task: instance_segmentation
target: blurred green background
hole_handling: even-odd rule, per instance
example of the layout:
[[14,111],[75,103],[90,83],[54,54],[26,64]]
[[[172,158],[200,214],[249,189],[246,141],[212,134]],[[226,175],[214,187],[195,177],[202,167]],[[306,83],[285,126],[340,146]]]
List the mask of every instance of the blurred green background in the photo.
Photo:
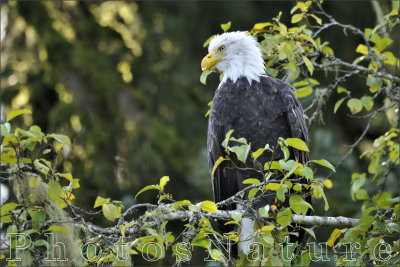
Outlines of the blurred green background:
[[[84,2],[66,1],[20,2],[2,2],[1,93],[1,102],[6,112],[20,108],[30,108],[34,114],[23,116],[19,122],[26,125],[37,124],[45,131],[62,133],[70,136],[73,145],[65,151],[65,159],[59,169],[79,177],[81,186],[76,192],[76,204],[91,209],[97,195],[123,201],[126,206],[135,203],[134,196],[143,186],[156,183],[166,174],[172,178],[166,189],[177,199],[189,199],[193,202],[213,198],[206,157],[207,104],[212,98],[219,81],[218,75],[210,75],[206,87],[199,82],[201,59],[207,52],[203,44],[211,35],[222,32],[219,24],[232,21],[231,30],[250,30],[255,23],[269,21],[283,10],[282,21],[290,26],[290,10],[295,2],[281,1],[251,2],[165,2]],[[348,149],[343,145],[353,143],[364,129],[365,121],[349,118],[344,108],[333,116],[333,105],[340,98],[334,95],[326,105],[322,122],[315,124],[311,130],[311,159],[325,158],[335,164]],[[350,176],[353,171],[365,171],[368,162],[359,159],[359,155],[370,146],[373,139],[384,133],[390,127],[383,113],[381,118],[375,120],[365,142],[349,157],[332,178],[333,188],[326,192],[331,207],[327,214],[353,217],[362,203],[350,199]],[[338,21],[364,29],[375,25],[377,18],[370,1],[326,1],[323,5]],[[363,40],[349,33],[345,35],[339,28],[322,33],[321,38],[329,42],[338,57],[351,62],[355,57],[355,47]],[[354,79],[344,85],[356,96],[366,90],[365,81]],[[155,194],[147,192],[137,200],[155,202]],[[380,6],[385,14],[391,9],[391,1],[381,1]],[[398,58],[399,36],[397,34],[391,48]],[[311,103],[312,95],[301,100],[304,107]],[[325,214],[320,204],[317,213]],[[317,78],[324,84],[324,74]],[[329,230],[322,238],[328,239]]]

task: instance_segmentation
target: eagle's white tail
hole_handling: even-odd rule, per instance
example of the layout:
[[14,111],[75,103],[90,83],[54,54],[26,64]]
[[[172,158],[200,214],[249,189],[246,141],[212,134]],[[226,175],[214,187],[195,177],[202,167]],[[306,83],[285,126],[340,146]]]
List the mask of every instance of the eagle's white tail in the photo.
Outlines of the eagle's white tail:
[[238,248],[239,246],[239,251],[242,251],[246,256],[249,252],[249,245],[255,242],[254,232],[254,228],[255,220],[253,220],[249,218],[243,217],[241,227],[239,235],[239,241]]

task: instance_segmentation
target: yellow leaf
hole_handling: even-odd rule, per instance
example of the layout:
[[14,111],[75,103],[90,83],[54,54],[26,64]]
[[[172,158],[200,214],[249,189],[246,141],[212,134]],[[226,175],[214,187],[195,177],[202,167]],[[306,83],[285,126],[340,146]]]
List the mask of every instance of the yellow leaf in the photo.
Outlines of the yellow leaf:
[[259,184],[260,182],[258,179],[254,178],[250,178],[245,180],[241,183],[246,184]]
[[95,201],[94,207],[92,208],[96,208],[101,206],[109,202],[109,200],[99,196],[98,195]]
[[264,23],[256,23],[253,28],[253,29],[258,30],[264,29],[265,27],[270,26],[273,24],[271,23],[268,22]]
[[117,207],[113,204],[109,203],[110,204],[104,204],[102,207],[103,214],[105,218],[111,221],[113,221],[121,216],[121,208]]
[[368,54],[368,50],[367,46],[363,45],[364,44],[359,44],[356,50],[356,52],[360,53],[364,55],[367,55]]
[[330,179],[326,179],[323,181],[323,185],[324,184],[326,188],[331,189],[333,186],[333,184],[331,180]]
[[[333,247],[335,242],[340,236],[342,234],[342,230],[336,228],[331,234],[330,237],[327,242],[326,241],[327,246]],[[344,231],[346,230],[345,228]]]
[[206,85],[207,76],[212,73],[212,70],[206,70],[204,71],[203,71],[200,77],[200,82],[205,85]]
[[221,156],[215,163],[213,167],[212,173],[212,177],[214,177],[214,173],[217,168],[221,163],[222,162],[225,160],[226,160],[228,159]]
[[229,21],[228,23],[222,24],[221,23],[221,28],[222,28],[224,32],[228,31],[231,26],[231,22]]
[[58,232],[62,232],[68,234],[70,233],[65,227],[57,225],[51,225],[47,230],[47,231]]
[[41,182],[41,178],[39,177],[31,177],[29,181],[29,185],[31,188],[35,188],[39,186]]
[[62,177],[66,179],[71,182],[73,182],[74,179],[73,178],[71,173],[67,173],[65,174],[61,173],[57,173],[57,175]]
[[306,143],[302,140],[298,138],[288,138],[285,140],[288,145],[297,149],[300,150],[309,152],[309,150]]
[[298,3],[297,1],[297,6],[299,7],[302,12],[306,11],[310,5],[311,4],[307,4],[307,6],[304,2],[300,1]]
[[208,212],[217,212],[217,207],[215,203],[211,201],[206,200],[206,201],[201,202],[200,206],[201,208],[202,209]]
[[205,42],[204,41],[203,47],[209,46],[208,45],[212,39],[213,37],[214,39],[215,35],[210,36]]
[[314,67],[310,60],[305,56],[302,57],[307,67],[307,68],[311,75],[313,74]]
[[159,183],[160,187],[160,191],[162,192],[163,191],[165,186],[170,180],[169,176],[165,176],[160,179],[160,185]]
[[249,191],[248,195],[248,199],[252,199],[259,190],[259,188],[253,188]]
[[154,189],[158,189],[159,191],[159,185],[149,185],[145,187],[141,190],[135,195],[135,200],[137,197],[137,196],[144,192],[148,190]]
[[48,184],[48,194],[50,198],[53,202],[55,202],[60,199],[61,193],[61,185],[56,181],[50,181]]
[[7,115],[7,119],[5,120],[9,121],[15,117],[19,116],[23,114],[28,114],[26,113],[30,114],[33,113],[29,110],[25,109],[19,109],[21,110],[16,110],[11,112]]
[[296,14],[292,16],[291,23],[293,23],[293,24],[298,22],[302,20],[303,18],[302,14]]
[[312,94],[313,90],[311,86],[307,86],[300,88],[296,89],[295,93],[298,98],[303,98],[311,94]]
[[265,232],[271,232],[275,227],[276,226],[266,225],[268,226],[263,226],[260,230],[260,231]]
[[314,40],[309,36],[305,34],[301,34],[300,33],[299,38],[309,41],[316,49],[317,47],[317,46]]
[[362,103],[359,99],[355,98],[352,98],[348,100],[347,105],[348,106],[350,110],[353,115],[361,111],[363,107]]
[[277,191],[282,185],[280,184],[274,183],[270,183],[265,186],[265,190]]

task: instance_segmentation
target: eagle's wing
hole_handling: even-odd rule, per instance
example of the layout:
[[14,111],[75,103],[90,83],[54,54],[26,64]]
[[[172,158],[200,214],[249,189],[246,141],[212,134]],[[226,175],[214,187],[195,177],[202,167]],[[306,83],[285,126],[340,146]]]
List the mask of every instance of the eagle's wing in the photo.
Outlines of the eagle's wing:
[[[293,87],[285,83],[286,90],[282,90],[283,97],[284,101],[284,105],[287,107],[286,116],[291,135],[291,137],[300,139],[304,141],[308,147],[309,143],[308,132],[304,116],[304,112],[302,107],[296,95]],[[309,159],[309,153],[301,150],[293,149],[294,157],[295,161],[305,164]]]
[[[211,112],[209,117],[207,143],[209,172],[212,173],[213,168],[218,159],[225,156],[226,154],[221,144],[225,138],[227,132],[230,130],[226,121],[233,113],[234,106],[226,106],[226,104],[223,100],[225,96],[221,96],[217,92],[213,100],[212,108],[217,108],[216,112]],[[229,161],[223,161],[217,168],[212,176],[212,181],[214,197],[215,202],[219,202],[233,195],[237,192],[237,181],[234,170]],[[228,206],[227,209],[233,209],[236,207]]]

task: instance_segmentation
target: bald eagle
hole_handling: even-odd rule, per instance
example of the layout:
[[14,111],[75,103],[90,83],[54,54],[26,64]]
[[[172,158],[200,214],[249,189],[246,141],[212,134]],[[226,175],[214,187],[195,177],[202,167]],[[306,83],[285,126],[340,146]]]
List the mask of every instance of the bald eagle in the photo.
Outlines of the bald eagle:
[[[286,138],[300,138],[308,144],[308,135],[302,107],[297,98],[293,87],[284,81],[269,76],[265,70],[265,65],[259,44],[253,37],[245,32],[228,32],[214,37],[210,42],[208,48],[208,54],[203,59],[201,63],[202,70],[213,70],[223,73],[223,78],[216,91],[213,99],[209,116],[207,142],[209,170],[211,174],[214,165],[218,159],[226,153],[221,143],[229,130],[234,129],[232,136],[236,138],[244,137],[251,146],[252,150],[263,147],[267,144],[271,147],[277,147],[279,137]],[[212,182],[215,201],[219,202],[228,198],[248,186],[242,183],[245,179],[252,178],[264,179],[258,172],[250,170],[256,167],[254,162],[248,160],[245,165],[233,157],[233,161],[225,161],[220,164],[212,176]],[[249,251],[249,244],[254,241],[253,234],[254,219],[244,216],[239,234],[239,249],[245,253]],[[274,153],[264,152],[257,160],[263,167],[266,162],[284,158],[282,151],[278,148]],[[307,152],[293,149],[290,152],[290,157],[298,162],[306,163],[309,157]],[[275,197],[270,194],[265,194],[255,205],[256,211],[260,207],[274,204]],[[232,231],[232,226],[220,222],[219,227],[224,232]],[[232,210],[238,208],[244,210],[248,207],[229,205],[223,209]]]

